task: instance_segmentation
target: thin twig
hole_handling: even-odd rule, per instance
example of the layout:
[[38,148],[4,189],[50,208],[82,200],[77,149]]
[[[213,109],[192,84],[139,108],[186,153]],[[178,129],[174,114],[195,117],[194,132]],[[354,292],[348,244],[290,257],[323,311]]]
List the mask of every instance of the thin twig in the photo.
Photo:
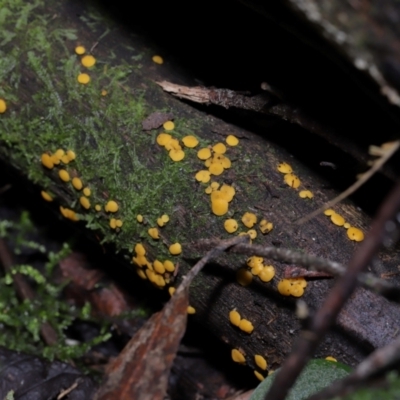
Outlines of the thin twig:
[[308,400],[322,400],[329,399],[333,397],[346,394],[373,376],[393,365],[400,362],[400,336],[388,345],[375,351],[371,354],[357,366],[351,374],[340,380],[336,381],[332,385],[309,397]]
[[277,374],[264,400],[283,400],[292,386],[305,365],[314,352],[322,338],[328,330],[334,323],[340,311],[356,287],[358,274],[368,265],[380,246],[385,234],[385,226],[386,222],[395,216],[400,206],[400,184],[397,184],[387,197],[381,206],[377,216],[373,222],[370,232],[354,254],[350,261],[345,274],[339,278],[329,294],[326,300],[310,322],[309,329],[302,332],[295,344],[292,352],[285,361],[281,369]]

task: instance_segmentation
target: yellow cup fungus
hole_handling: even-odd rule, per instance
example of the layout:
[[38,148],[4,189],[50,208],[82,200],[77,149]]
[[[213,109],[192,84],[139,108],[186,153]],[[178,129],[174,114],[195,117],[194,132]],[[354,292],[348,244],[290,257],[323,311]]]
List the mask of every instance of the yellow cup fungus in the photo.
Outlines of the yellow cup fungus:
[[233,198],[236,193],[234,187],[229,185],[223,184],[219,189],[220,192],[223,193],[223,198],[229,202],[233,200]]
[[104,89],[101,91],[101,96],[106,96],[108,93],[108,91]]
[[327,356],[325,359],[325,360],[333,362],[337,362],[337,359],[331,356]]
[[194,136],[190,135],[183,137],[182,141],[185,146],[189,148],[193,148],[197,146],[199,143],[198,139]]
[[231,356],[233,361],[238,363],[243,364],[246,362],[245,359],[245,357],[242,352],[241,352],[237,349],[232,349],[231,354]]
[[44,152],[41,156],[41,159],[42,165],[49,169],[52,169],[54,166],[54,162],[53,164],[52,158],[49,154],[45,153]]
[[65,156],[64,154],[61,158],[61,162],[64,164],[68,164],[70,161],[69,157],[65,154]]
[[238,138],[236,136],[232,135],[228,135],[226,139],[226,143],[230,146],[237,146],[239,142]]
[[5,100],[1,98],[0,99],[0,113],[5,113],[6,109],[7,111],[7,106]]
[[258,380],[259,379],[261,381],[263,381],[265,378],[261,373],[255,370],[254,369],[254,374]]
[[257,354],[257,355],[254,356],[254,359],[256,364],[260,369],[265,370],[267,369],[267,363],[266,359],[262,356]]
[[123,223],[123,221],[119,219],[111,218],[109,224],[112,229],[116,229],[122,227]]
[[75,152],[72,150],[67,150],[66,155],[69,159],[71,161],[75,160],[76,156]]
[[160,218],[157,219],[157,224],[161,227],[165,225],[169,220],[169,216],[167,214],[163,214]]
[[173,137],[169,134],[165,133],[160,133],[157,137],[156,139],[157,143],[161,146],[165,146],[172,138]]
[[209,170],[210,174],[217,176],[221,175],[223,173],[224,169],[223,165],[218,163],[211,163],[210,167],[209,165]]
[[270,232],[273,228],[273,223],[268,221],[265,219],[264,219],[260,221],[259,225],[260,231],[264,234],[266,234]]
[[244,268],[240,268],[237,272],[236,275],[236,279],[238,283],[242,286],[248,286],[252,282],[253,276],[249,271]]
[[196,313],[196,309],[194,307],[190,306],[188,306],[187,309],[187,313],[190,314],[194,314]]
[[210,172],[205,170],[201,170],[196,173],[195,178],[198,181],[204,183],[206,183],[210,181]]
[[49,202],[53,201],[53,197],[47,192],[45,191],[41,191],[41,195],[44,200]]
[[60,211],[61,213],[64,217],[73,221],[78,221],[79,219],[75,212],[73,210],[60,206]]
[[250,237],[251,239],[255,239],[257,236],[257,231],[255,229],[251,229],[247,231],[247,233]]
[[212,148],[214,152],[220,154],[224,154],[226,151],[227,150],[225,144],[224,144],[220,142],[216,144],[212,147]]
[[287,296],[291,295],[295,297],[299,297],[303,295],[304,294],[304,290],[307,285],[306,279],[302,278],[291,278],[289,279],[285,279],[281,280],[278,284],[278,289],[279,293],[285,296]]
[[88,84],[90,81],[90,76],[86,73],[80,73],[77,78],[77,81],[81,84]]
[[260,274],[263,270],[263,268],[264,268],[262,264],[258,264],[254,265],[251,269],[251,273],[256,276]]
[[138,275],[141,279],[146,280],[147,278],[147,277],[144,271],[140,269],[136,269],[138,270],[136,271]]
[[70,176],[68,172],[66,170],[62,169],[59,172],[59,178],[64,182],[68,182],[70,180]]
[[312,192],[308,190],[303,190],[299,192],[299,197],[302,198],[307,198],[312,199],[314,196]]
[[95,57],[94,57],[91,55],[87,55],[83,57],[82,56],[81,62],[83,66],[89,68],[95,65],[96,61]]
[[142,215],[140,214],[138,214],[136,218],[139,223],[142,223],[144,219]]
[[77,190],[81,190],[83,186],[83,184],[80,178],[76,177],[75,176],[72,180],[72,184],[75,189]]
[[231,310],[229,314],[229,319],[231,323],[235,326],[239,327],[240,321],[241,321],[241,317],[239,313],[239,312],[236,311],[236,309],[232,310]]
[[211,150],[208,148],[202,148],[204,149],[200,149],[197,154],[197,157],[202,160],[206,160],[211,157]]
[[165,123],[164,121],[163,127],[165,130],[170,131],[174,129],[175,127],[175,126],[174,122],[170,121],[166,121]]
[[89,209],[90,207],[90,202],[88,198],[84,196],[81,196],[79,200],[82,207],[86,209]]
[[364,240],[364,233],[359,229],[355,227],[351,227],[347,229],[347,235],[350,240],[353,240],[358,242]]
[[86,50],[84,46],[78,45],[80,46],[76,46],[75,49],[75,53],[79,55],[83,55],[84,54]]
[[155,63],[160,65],[163,64],[164,61],[162,57],[158,55],[155,55],[152,57],[152,61]]
[[292,168],[289,164],[284,162],[285,163],[282,163],[278,164],[277,169],[280,172],[284,174],[291,174],[293,172]]
[[144,244],[138,243],[135,246],[134,250],[135,250],[136,255],[143,256],[146,254],[146,251],[143,245]]
[[234,219],[228,219],[224,221],[224,226],[225,230],[229,233],[234,233],[238,228],[238,224],[236,220]]
[[274,278],[275,274],[275,270],[273,266],[269,265],[268,266],[264,266],[260,273],[259,272],[258,276],[262,282],[268,282],[270,281]]
[[87,187],[86,186],[83,190],[83,194],[87,197],[89,197],[91,194],[91,189]]
[[176,162],[180,161],[184,159],[185,155],[184,151],[180,149],[171,149],[169,152],[169,156],[172,160]]
[[175,243],[169,246],[169,250],[170,254],[174,255],[178,255],[182,253],[182,247],[180,243]]
[[95,209],[97,212],[101,211],[101,206],[98,204],[96,204],[95,207]]
[[153,263],[153,267],[156,272],[160,274],[161,274],[165,273],[165,268],[162,262],[158,260],[155,260]]
[[247,212],[243,215],[242,220],[243,224],[248,228],[252,228],[257,222],[257,218],[255,214],[248,212]]
[[330,216],[331,222],[338,226],[342,226],[344,225],[346,221],[345,220],[340,214],[335,213]]
[[324,215],[329,216],[333,215],[334,213],[335,215],[335,211],[332,209],[327,209],[324,211]]
[[109,200],[111,201],[108,201],[105,207],[105,211],[114,213],[118,211],[119,207],[117,203],[113,200]]
[[291,187],[296,189],[300,186],[301,182],[300,180],[295,174],[291,173],[288,173],[284,175],[284,179],[285,183]]
[[148,230],[148,234],[154,239],[158,239],[160,238],[158,228],[154,227],[153,228],[149,228]]
[[253,324],[249,321],[245,319],[241,319],[239,325],[239,329],[240,329],[245,332],[249,334],[251,334],[254,329],[254,328]]
[[175,269],[175,267],[172,261],[168,260],[165,260],[163,264],[166,271],[169,272],[173,272]]
[[176,288],[171,286],[171,287],[168,288],[168,291],[171,297],[175,292],[176,290]]
[[253,256],[247,259],[247,265],[251,268],[255,268],[253,267],[259,266],[263,267],[263,258],[261,257]]
[[349,229],[351,227],[350,223],[346,222],[343,226],[345,229]]
[[212,200],[211,206],[212,210],[212,211],[215,215],[220,216],[225,215],[228,211],[228,202],[224,199],[220,198],[218,199]]

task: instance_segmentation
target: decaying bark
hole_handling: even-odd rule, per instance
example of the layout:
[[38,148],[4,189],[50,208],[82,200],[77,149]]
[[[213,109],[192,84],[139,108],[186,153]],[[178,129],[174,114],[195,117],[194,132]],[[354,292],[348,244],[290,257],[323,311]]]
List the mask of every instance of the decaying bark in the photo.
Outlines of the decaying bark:
[[[0,36],[3,46],[1,56],[5,65],[0,72],[0,97],[6,99],[8,109],[0,117],[0,158],[34,183],[36,196],[43,188],[55,198],[49,207],[58,212],[59,205],[75,210],[80,220],[79,224],[105,243],[115,247],[122,262],[131,269],[132,248],[139,242],[144,244],[149,261],[171,259],[180,267],[176,276],[169,276],[174,286],[205,251],[201,245],[201,240],[229,237],[222,225],[228,216],[239,221],[240,231],[248,231],[240,221],[247,210],[274,223],[274,230],[265,236],[259,231],[254,243],[292,249],[346,264],[358,243],[348,241],[345,229],[334,225],[323,214],[299,228],[291,223],[307,214],[336,194],[318,175],[291,157],[284,149],[265,138],[193,109],[164,93],[154,82],[163,79],[172,80],[173,68],[169,64],[157,65],[151,61],[152,53],[143,43],[140,37],[129,35],[91,10],[65,2],[38,1],[33,5],[21,5],[2,0],[2,13],[7,15]],[[280,364],[291,348],[292,340],[301,328],[295,313],[295,298],[280,296],[276,284],[284,274],[285,264],[266,260],[277,268],[273,282],[263,283],[257,277],[249,287],[240,286],[235,279],[235,272],[246,264],[246,256],[225,255],[206,267],[190,287],[190,304],[196,308],[195,319],[206,326],[231,348],[240,348],[246,356],[247,364],[254,368],[254,354],[264,354],[272,368]],[[359,289],[349,303],[335,330],[329,334],[317,352],[318,356],[332,355],[349,364],[355,364],[371,349],[386,345],[393,337],[400,315],[400,308],[376,295]],[[212,180],[233,185],[237,192],[226,215],[218,217],[211,212],[210,199],[203,191],[208,186],[195,181],[194,174],[205,166],[196,156],[197,150],[185,149],[185,159],[175,164],[155,141],[160,129],[143,132],[142,123],[152,112],[167,112],[173,114],[176,128],[171,134],[180,139],[189,134],[196,134],[203,147],[224,141],[229,133],[240,138],[240,146],[228,148],[226,155],[232,160],[232,167]],[[318,308],[331,285],[330,279],[309,280],[304,299],[312,312]],[[275,166],[287,161],[301,180],[301,189],[310,189],[314,194],[314,200],[301,199],[297,191],[287,185]],[[348,201],[334,208],[351,224],[367,232],[370,219]],[[73,162],[48,169],[40,163],[42,153],[53,154],[58,148],[75,150],[77,157]],[[80,204],[81,193],[59,179],[59,169],[66,169],[72,177],[79,177],[91,190],[89,210]],[[378,274],[391,273],[399,263],[399,255],[389,250],[382,252],[370,270]],[[235,328],[229,322],[229,312],[236,307],[242,316],[252,322],[255,328],[250,335]],[[86,70],[73,50],[78,43],[90,48],[97,61],[93,69]],[[161,239],[157,241],[149,236],[148,229],[156,226],[156,219],[164,213],[170,215],[170,221],[161,230]],[[174,242],[184,243],[182,256],[170,256],[168,246]],[[112,215],[103,209],[108,200],[115,200],[119,206],[118,212]],[[91,80],[85,87],[76,81],[80,72],[89,73]],[[111,229],[111,217],[123,221],[121,229]],[[137,214],[144,215],[145,224],[138,223]],[[149,296],[156,290],[148,284]],[[380,319],[378,328],[374,329],[378,315]],[[222,350],[223,356],[229,357],[229,351]],[[100,211],[95,210],[94,205],[102,206]]]

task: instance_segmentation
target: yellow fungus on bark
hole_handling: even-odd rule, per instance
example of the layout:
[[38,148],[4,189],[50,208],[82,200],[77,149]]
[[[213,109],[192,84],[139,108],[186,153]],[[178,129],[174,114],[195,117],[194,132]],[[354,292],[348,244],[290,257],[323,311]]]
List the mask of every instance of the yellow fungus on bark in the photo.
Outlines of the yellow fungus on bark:
[[89,209],[90,207],[90,202],[88,198],[84,196],[81,196],[79,200],[82,207],[86,209]]
[[142,223],[144,219],[142,215],[140,214],[138,214],[136,218],[139,223]]
[[345,229],[349,229],[351,227],[350,223],[346,222],[343,226]]
[[64,164],[68,164],[70,161],[69,157],[65,154],[65,156],[64,154],[61,158],[61,162]]
[[54,166],[54,162],[53,164],[52,158],[49,154],[45,153],[44,152],[41,156],[41,159],[42,165],[49,169],[52,169]]
[[155,55],[152,57],[152,61],[155,63],[160,65],[163,64],[164,61],[162,57],[158,55]]
[[163,227],[165,225],[164,221],[160,218],[158,218],[157,221],[157,223],[159,227]]
[[347,235],[350,240],[353,240],[358,242],[364,240],[364,233],[359,229],[355,227],[349,227],[347,231]]
[[251,273],[256,276],[260,274],[263,270],[263,268],[264,268],[262,264],[258,264],[254,265],[251,269]]
[[137,269],[136,271],[138,275],[141,279],[146,280],[147,278],[147,277],[145,273],[142,269]]
[[182,250],[182,247],[180,243],[175,243],[169,246],[169,250],[170,254],[174,255],[178,255],[181,254]]
[[90,76],[86,73],[80,73],[77,78],[77,81],[81,84],[88,84],[90,81]]
[[175,267],[172,261],[168,260],[165,260],[163,264],[166,271],[171,272],[173,272],[175,269]]
[[108,91],[104,89],[101,91],[101,96],[106,96],[108,93]]
[[81,62],[83,66],[89,68],[95,65],[96,61],[95,57],[94,57],[91,55],[87,55],[83,57],[82,56]]
[[105,207],[105,211],[114,213],[118,211],[119,207],[117,203],[113,200],[109,200],[111,201],[108,201]]
[[200,149],[197,153],[197,157],[202,160],[206,160],[211,157],[211,152],[209,148],[202,148],[204,149]]
[[229,202],[232,201],[236,192],[234,187],[226,184],[223,184],[219,189],[220,192],[224,194],[224,198]]
[[286,162],[278,164],[277,169],[280,172],[284,174],[289,174],[293,172],[292,167],[287,163]]
[[254,268],[255,266],[259,266],[263,267],[263,258],[261,257],[253,256],[247,259],[247,264],[250,268]]
[[250,237],[251,239],[255,239],[257,236],[257,231],[255,229],[251,229],[247,231],[247,233]]
[[91,189],[87,187],[86,186],[83,190],[83,194],[87,197],[89,197],[91,194]]
[[53,197],[47,192],[45,191],[41,191],[41,195],[44,200],[49,202],[53,201]]
[[257,355],[254,356],[254,359],[256,364],[260,369],[265,370],[267,369],[267,363],[266,359],[262,356],[257,354]]
[[227,201],[223,199],[216,199],[211,202],[212,210],[212,211],[215,215],[220,216],[225,215],[228,211],[229,206]]
[[118,221],[114,218],[111,218],[109,222],[109,226],[113,229],[116,229],[117,228],[116,221]]
[[80,55],[84,54],[86,50],[84,46],[78,45],[80,46],[76,46],[75,49],[75,53],[79,55]]
[[75,152],[72,150],[67,150],[66,155],[69,159],[71,161],[75,160],[76,156]]
[[324,215],[329,216],[333,215],[334,213],[335,215],[335,211],[332,209],[327,209],[324,211]]
[[234,233],[238,228],[238,224],[236,220],[234,219],[228,219],[224,221],[224,226],[225,230],[229,233]]
[[226,151],[227,150],[225,144],[224,144],[220,142],[216,144],[212,147],[212,148],[214,152],[220,154],[224,154]]
[[268,282],[272,280],[275,275],[275,270],[273,266],[264,266],[260,273],[259,272],[258,276],[262,282]]
[[7,109],[7,105],[4,99],[0,98],[0,114],[5,113],[5,112]]
[[196,173],[195,178],[198,181],[204,183],[206,183],[210,181],[210,172],[205,170],[201,170]]
[[182,148],[178,140],[174,138],[172,138],[166,142],[164,146],[167,151],[174,150],[179,151],[177,150],[182,150]]
[[246,319],[241,319],[239,325],[239,329],[240,329],[245,332],[249,334],[254,330],[254,327],[252,323]]
[[78,221],[79,219],[75,212],[76,211],[70,210],[72,209],[65,208],[61,206],[60,207],[60,211],[61,213],[64,217],[73,221]]
[[157,137],[156,139],[157,143],[161,146],[165,146],[172,138],[173,137],[169,134],[165,133],[160,133]]
[[337,362],[337,359],[331,356],[327,356],[326,358],[325,356],[325,360],[333,362]]
[[232,135],[228,135],[226,139],[226,143],[230,146],[237,146],[239,142],[238,138],[236,136]]
[[243,215],[242,220],[243,224],[248,228],[252,228],[257,222],[257,217],[255,214],[248,212],[247,212]]
[[162,221],[165,223],[169,222],[170,219],[168,215],[167,214],[163,214],[161,217]]
[[340,214],[335,213],[330,216],[331,218],[331,222],[338,226],[342,226],[344,225],[346,221],[345,220]]
[[163,127],[165,130],[170,131],[174,129],[175,127],[175,126],[174,122],[170,121],[166,121],[165,123],[164,121]]
[[282,279],[278,284],[278,290],[280,294],[286,296],[290,296],[291,287],[290,282],[286,279]]
[[273,223],[268,221],[265,219],[264,219],[260,221],[259,225],[260,231],[264,234],[266,234],[270,232],[273,228]]
[[211,194],[213,190],[212,190],[211,186],[209,186],[205,189],[205,193],[207,194]]
[[221,175],[223,173],[224,169],[223,165],[218,163],[211,163],[210,167],[209,165],[209,170],[210,174],[217,176]]
[[83,184],[80,178],[76,177],[74,177],[71,182],[73,186],[76,190],[81,190],[83,186]]
[[63,169],[59,171],[59,178],[64,182],[68,182],[70,180],[70,176],[68,172],[65,170]]
[[232,349],[231,354],[231,355],[233,361],[238,363],[243,364],[245,363],[245,356],[237,349]]
[[193,148],[197,146],[199,143],[198,139],[194,136],[192,135],[188,135],[183,138],[182,141],[185,146],[189,148]]
[[158,228],[154,227],[153,228],[149,228],[148,230],[148,234],[154,239],[158,239],[160,238]]
[[258,380],[259,379],[261,381],[263,381],[265,378],[261,373],[255,370],[254,369],[254,374]]
[[171,287],[168,288],[168,291],[171,297],[175,292],[176,290],[176,288],[171,286]]
[[95,207],[95,209],[97,212],[101,211],[101,206],[98,204],[96,204]]
[[172,160],[176,162],[180,161],[184,159],[185,155],[184,151],[180,149],[171,149],[169,152],[169,156]]
[[155,260],[153,263],[153,267],[156,272],[160,274],[161,274],[165,273],[165,268],[162,262],[158,260]]
[[249,271],[244,268],[240,268],[237,272],[236,275],[236,279],[238,283],[242,286],[247,286],[251,284],[253,277],[253,275]]
[[300,186],[301,182],[300,180],[295,174],[291,173],[288,173],[284,175],[284,180],[287,185],[291,187],[296,189]]
[[138,243],[136,244],[134,249],[136,254],[142,256],[144,256],[146,253],[145,247],[140,243]]
[[117,219],[116,221],[116,225],[119,229],[120,228],[123,226],[123,221],[121,219]]
[[240,321],[241,321],[241,317],[238,311],[236,311],[236,309],[229,311],[229,319],[231,323],[235,326],[239,327]]
[[314,196],[312,192],[308,190],[303,190],[299,192],[299,197],[303,198],[307,198],[312,199]]
[[196,313],[196,309],[194,307],[190,306],[188,306],[187,309],[187,313],[190,314],[194,314]]

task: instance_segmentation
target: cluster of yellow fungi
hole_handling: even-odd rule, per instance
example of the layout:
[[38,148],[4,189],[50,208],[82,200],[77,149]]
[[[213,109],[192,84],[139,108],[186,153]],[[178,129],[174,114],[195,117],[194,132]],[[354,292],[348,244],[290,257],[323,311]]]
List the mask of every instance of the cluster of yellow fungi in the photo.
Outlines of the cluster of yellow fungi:
[[[174,138],[171,134],[163,132],[158,135],[156,140],[158,144],[166,149],[172,161],[178,162],[184,159],[185,153],[178,139]],[[182,140],[183,146],[187,148],[192,148],[196,147],[199,143],[198,139],[192,135],[187,135]],[[176,125],[171,121],[167,121],[163,124],[163,128],[167,131],[172,131]]]
[[329,217],[332,223],[338,226],[343,227],[347,230],[347,237],[351,240],[359,242],[363,240],[364,240],[364,235],[363,231],[358,228],[351,226],[350,223],[346,222],[344,218],[340,214],[336,213],[333,209],[328,209],[324,211],[324,214]]
[[285,279],[281,280],[278,284],[278,289],[279,293],[285,296],[289,296],[291,295],[295,297],[301,297],[304,293],[304,289],[305,289],[307,285],[307,281],[303,278],[288,278],[290,279]]
[[264,260],[262,257],[252,256],[247,260],[247,264],[251,269],[251,271],[252,275],[257,276],[260,280],[264,282],[268,282],[272,280],[274,278],[275,274],[275,270],[273,266],[271,265],[264,265]]
[[234,309],[230,311],[229,315],[229,319],[232,325],[236,326],[237,327],[241,330],[249,334],[254,330],[254,326],[253,325],[250,321],[246,319],[242,319],[239,313],[236,309]]
[[[85,55],[86,51],[85,47],[81,45],[79,45],[75,47],[75,53],[78,55],[82,56],[81,61],[82,66],[86,68],[90,68],[94,66],[96,62],[96,60],[94,56],[90,55]],[[90,75],[86,73],[80,73],[77,78],[77,81],[81,84],[88,84],[90,81]]]
[[[298,176],[293,173],[293,169],[292,168],[288,163],[284,162],[277,164],[277,169],[280,173],[284,174],[284,182],[289,186],[295,189],[299,188],[301,184],[301,182]],[[313,193],[309,190],[301,190],[299,193],[299,197],[306,199],[306,198],[311,199],[314,197]]]

